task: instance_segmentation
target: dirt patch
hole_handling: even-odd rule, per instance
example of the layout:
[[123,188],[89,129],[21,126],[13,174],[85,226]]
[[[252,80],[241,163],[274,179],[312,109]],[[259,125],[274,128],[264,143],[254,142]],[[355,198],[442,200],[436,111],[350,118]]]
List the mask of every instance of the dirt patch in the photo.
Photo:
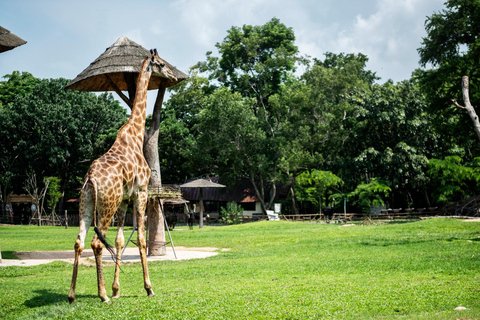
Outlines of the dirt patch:
[[[47,251],[25,252],[16,252],[15,255],[20,259],[3,259],[2,263],[0,263],[0,266],[29,266],[49,263],[53,261],[63,261],[71,263],[74,263],[75,254],[73,250],[67,251]],[[176,260],[197,259],[205,258],[214,256],[218,254],[218,251],[228,251],[228,248],[219,250],[218,248],[208,247],[189,248],[179,246],[181,247],[175,247],[175,252],[171,247],[167,247],[167,254],[164,256],[147,256],[148,261]],[[122,263],[129,263],[140,262],[139,249],[129,247],[124,252],[122,256]],[[80,264],[91,266],[95,266],[95,261],[93,251],[90,249],[85,249],[80,259]],[[104,249],[102,260],[106,265],[113,264],[110,253]]]
[[469,222],[480,222],[480,218],[470,218],[472,219],[466,219],[462,221]]

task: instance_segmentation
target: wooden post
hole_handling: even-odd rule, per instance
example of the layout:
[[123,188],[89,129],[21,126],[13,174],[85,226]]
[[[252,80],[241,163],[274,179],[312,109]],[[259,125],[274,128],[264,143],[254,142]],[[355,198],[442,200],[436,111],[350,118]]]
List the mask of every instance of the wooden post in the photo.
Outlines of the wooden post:
[[68,226],[68,221],[67,210],[65,210],[65,227],[67,230]]
[[200,208],[199,219],[199,229],[202,229],[203,227],[203,215],[204,211],[203,194],[203,188],[200,188],[200,197],[199,204]]

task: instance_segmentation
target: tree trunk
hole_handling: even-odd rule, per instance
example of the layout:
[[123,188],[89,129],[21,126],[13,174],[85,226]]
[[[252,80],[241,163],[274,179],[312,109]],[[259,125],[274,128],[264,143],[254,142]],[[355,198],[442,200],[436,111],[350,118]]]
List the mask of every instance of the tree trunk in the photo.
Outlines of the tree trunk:
[[268,206],[269,209],[272,208],[276,197],[276,187],[275,182],[272,182],[272,186],[270,192],[270,200]]
[[147,210],[148,214],[148,247],[148,256],[161,256],[166,255],[165,230],[164,227],[164,222],[160,200],[157,196],[149,199]]
[[[154,108],[152,122],[149,130],[145,132],[144,149],[144,155],[151,171],[149,186],[159,188],[162,186],[161,178],[160,163],[158,151],[158,145],[159,129],[162,105],[166,88],[159,88]],[[157,256],[166,255],[165,236],[164,217],[162,211],[160,200],[157,198],[151,198],[147,208],[147,216],[149,236],[148,242],[149,244],[148,251],[148,255],[153,256]]]
[[254,188],[256,196],[257,196],[261,204],[263,214],[266,215],[266,210],[268,209],[265,203],[263,195],[258,188],[255,182],[253,172],[250,172],[250,180]]
[[290,192],[292,201],[292,205],[294,212],[294,214],[298,215],[299,214],[299,210],[297,205],[295,191],[292,185],[290,188]]
[[427,207],[431,207],[431,205],[429,197],[426,189],[425,188],[423,189],[426,203]]
[[465,105],[466,106],[462,106],[458,104],[456,100],[452,100],[453,103],[458,107],[463,109],[467,111],[473,123],[473,127],[480,141],[480,122],[474,108],[471,104],[469,97],[469,81],[468,76],[463,76],[462,79],[462,90],[463,98]]

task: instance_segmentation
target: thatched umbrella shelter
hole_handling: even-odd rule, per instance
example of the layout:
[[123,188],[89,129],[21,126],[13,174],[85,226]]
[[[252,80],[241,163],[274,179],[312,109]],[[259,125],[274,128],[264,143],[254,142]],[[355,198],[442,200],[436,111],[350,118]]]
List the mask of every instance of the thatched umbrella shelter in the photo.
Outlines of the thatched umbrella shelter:
[[[136,91],[136,78],[138,77],[143,60],[150,55],[150,51],[124,36],[111,46],[65,87],[68,89],[99,92],[108,91],[115,91],[130,108],[132,109]],[[166,88],[174,85],[188,78],[188,76],[164,60],[166,64],[177,78],[177,82],[170,81],[153,73],[149,85],[149,90],[158,89],[150,129],[145,132],[144,147],[144,154],[151,170],[150,187],[161,191],[161,183],[160,164],[158,152],[158,139],[161,109]],[[149,255],[166,255],[164,225],[160,197],[154,197],[149,203],[147,208],[149,239]],[[128,91],[128,97],[122,92]]]
[[[97,92],[112,91],[116,91],[131,108],[135,94],[135,78],[139,74],[142,62],[150,53],[148,50],[124,36],[119,39],[94,61],[65,87],[68,89]],[[149,84],[149,90],[169,87],[188,78],[188,76],[166,61],[167,65],[177,78],[178,82],[167,81],[167,79],[156,76],[153,74]],[[121,91],[128,91],[129,97],[127,98]]]
[[199,188],[200,190],[200,207],[199,228],[203,228],[203,215],[204,211],[203,196],[203,188],[222,188],[227,186],[220,184],[219,184],[206,179],[198,179],[191,181],[184,184],[180,185],[181,188]]
[[14,48],[22,45],[26,43],[28,43],[27,42],[19,37],[12,33],[8,30],[0,26],[0,53],[3,52],[14,49]]

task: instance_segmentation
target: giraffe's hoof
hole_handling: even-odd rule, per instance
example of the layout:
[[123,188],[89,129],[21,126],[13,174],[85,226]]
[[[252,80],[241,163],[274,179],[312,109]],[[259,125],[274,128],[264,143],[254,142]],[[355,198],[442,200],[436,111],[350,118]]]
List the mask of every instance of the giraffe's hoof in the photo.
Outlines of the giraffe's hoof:
[[155,295],[152,289],[148,290],[147,291],[147,296],[152,297],[156,296]]
[[68,299],[70,304],[74,303],[75,301],[75,297],[70,297],[69,295]]
[[120,295],[118,294],[115,295],[114,296],[113,294],[112,299],[116,299],[120,298]]

